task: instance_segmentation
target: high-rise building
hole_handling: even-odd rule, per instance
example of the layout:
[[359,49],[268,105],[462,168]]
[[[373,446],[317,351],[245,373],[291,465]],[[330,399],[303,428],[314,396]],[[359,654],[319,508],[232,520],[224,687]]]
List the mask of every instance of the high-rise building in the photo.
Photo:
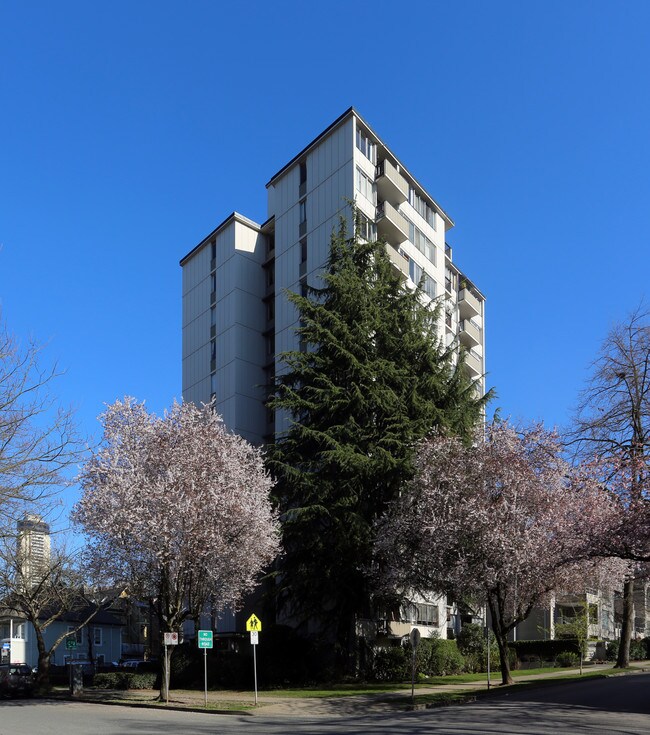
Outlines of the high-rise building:
[[422,283],[426,298],[443,300],[440,330],[448,342],[456,339],[467,348],[466,368],[482,387],[485,368],[485,297],[452,260],[452,252],[445,235],[454,225],[450,217],[356,111],[351,107],[269,179],[267,185],[268,217],[261,225],[234,211],[180,261],[183,269],[183,399],[200,404],[216,398],[216,407],[228,427],[255,444],[265,443],[283,428],[283,417],[273,415],[265,405],[274,375],[283,369],[275,355],[299,347],[295,331],[299,316],[284,295],[286,291],[300,292],[305,284],[318,285],[319,274],[328,257],[330,238],[343,215],[352,227],[350,201],[356,203],[362,237],[383,239],[392,264],[403,274],[406,284]]
[[17,552],[22,578],[27,586],[37,582],[49,563],[51,547],[50,538],[50,526],[40,516],[26,513],[22,520],[17,521]]

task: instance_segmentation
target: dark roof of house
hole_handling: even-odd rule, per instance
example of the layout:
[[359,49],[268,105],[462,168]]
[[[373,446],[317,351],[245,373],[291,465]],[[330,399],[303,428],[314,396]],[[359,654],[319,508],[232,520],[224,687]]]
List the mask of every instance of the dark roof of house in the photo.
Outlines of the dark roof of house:
[[[57,618],[62,622],[78,624],[86,620],[93,610],[94,606],[90,604],[84,604],[74,609],[62,612]],[[96,625],[123,626],[124,622],[117,616],[107,610],[100,609],[92,619],[92,623]],[[7,600],[1,609],[0,607],[0,617],[4,617],[9,616],[21,618],[26,618],[25,614],[14,607]],[[38,618],[45,619],[51,616],[54,611],[52,607],[48,610],[44,610]]]

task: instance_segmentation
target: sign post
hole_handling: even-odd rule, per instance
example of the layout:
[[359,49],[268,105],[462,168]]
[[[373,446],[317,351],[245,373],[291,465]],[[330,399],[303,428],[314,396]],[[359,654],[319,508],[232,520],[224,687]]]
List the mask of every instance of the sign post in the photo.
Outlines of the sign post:
[[178,632],[164,632],[164,644],[166,671],[166,704],[170,703],[169,702],[170,668],[170,659],[168,651],[168,647],[171,645],[178,645],[179,641],[178,636]]
[[485,635],[487,642],[487,685],[488,691],[491,687],[490,672],[490,630],[488,624],[485,627]]
[[207,650],[213,648],[213,632],[210,630],[199,630],[197,640],[199,649],[204,649],[204,697],[205,707],[207,710]]
[[77,642],[75,638],[71,637],[67,637],[65,643],[66,650],[71,652],[68,657],[69,675],[69,683],[70,693],[74,692],[73,691],[73,668],[74,652],[77,646]]
[[420,630],[417,628],[413,628],[409,635],[412,647],[412,704],[414,704],[414,684],[415,680],[416,658],[416,654],[417,648],[419,644],[421,636]]
[[260,619],[253,613],[246,622],[246,629],[250,634],[250,641],[253,648],[254,674],[255,700],[256,707],[258,703],[257,677],[256,666],[256,650],[259,640],[259,633],[262,629],[262,624]]

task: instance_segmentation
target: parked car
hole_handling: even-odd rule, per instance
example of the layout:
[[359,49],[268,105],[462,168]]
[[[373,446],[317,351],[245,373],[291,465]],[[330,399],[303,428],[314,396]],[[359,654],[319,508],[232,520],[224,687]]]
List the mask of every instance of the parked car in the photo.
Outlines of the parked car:
[[32,696],[34,691],[34,680],[32,668],[25,664],[12,663],[0,665],[0,693],[6,696],[21,694],[25,696]]

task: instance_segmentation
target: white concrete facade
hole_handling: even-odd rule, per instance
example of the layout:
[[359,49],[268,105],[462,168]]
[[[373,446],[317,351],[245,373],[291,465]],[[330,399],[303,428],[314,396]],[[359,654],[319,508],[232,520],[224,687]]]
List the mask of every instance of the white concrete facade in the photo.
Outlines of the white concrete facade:
[[445,235],[454,223],[353,108],[349,109],[267,182],[268,219],[260,225],[234,212],[180,261],[183,269],[183,399],[201,404],[215,397],[217,409],[228,427],[255,444],[263,444],[287,426],[284,417],[271,415],[265,406],[272,377],[284,369],[276,355],[299,347],[295,331],[299,317],[285,296],[286,291],[300,292],[302,284],[316,285],[328,255],[331,235],[343,216],[351,229],[351,200],[367,219],[368,237],[384,238],[390,259],[412,288],[420,280],[429,296],[444,303],[440,329],[448,344],[455,339],[467,352],[467,369],[484,390],[485,356],[485,299],[472,281],[455,266]]

